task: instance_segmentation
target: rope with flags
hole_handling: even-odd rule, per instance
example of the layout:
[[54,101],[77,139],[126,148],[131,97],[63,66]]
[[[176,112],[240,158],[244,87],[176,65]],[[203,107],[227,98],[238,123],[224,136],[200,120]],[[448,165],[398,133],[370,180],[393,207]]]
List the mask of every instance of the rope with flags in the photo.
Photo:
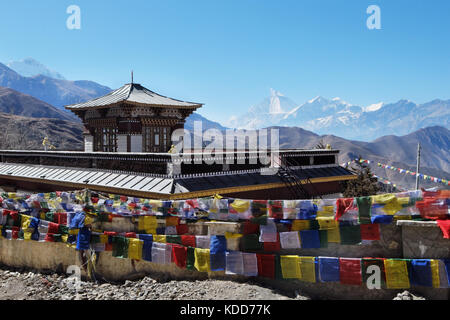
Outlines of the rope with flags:
[[[439,178],[409,170],[395,167],[387,164],[379,163],[378,161],[377,166],[381,168],[388,169],[401,173],[408,174],[412,176],[419,176],[419,178],[433,182],[438,183],[442,183],[442,184],[450,186],[450,181],[442,178]],[[350,164],[355,163],[361,163],[371,164],[375,163],[374,161],[365,159],[354,159],[354,160],[343,163],[340,165],[343,166],[348,167]]]

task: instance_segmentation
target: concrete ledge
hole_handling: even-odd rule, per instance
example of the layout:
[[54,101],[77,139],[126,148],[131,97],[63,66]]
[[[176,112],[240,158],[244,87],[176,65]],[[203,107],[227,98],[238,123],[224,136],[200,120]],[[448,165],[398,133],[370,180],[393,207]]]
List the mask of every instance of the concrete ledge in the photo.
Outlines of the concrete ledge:
[[397,224],[397,226],[417,227],[438,227],[437,222],[435,221],[422,221],[404,220],[398,220],[396,224]]

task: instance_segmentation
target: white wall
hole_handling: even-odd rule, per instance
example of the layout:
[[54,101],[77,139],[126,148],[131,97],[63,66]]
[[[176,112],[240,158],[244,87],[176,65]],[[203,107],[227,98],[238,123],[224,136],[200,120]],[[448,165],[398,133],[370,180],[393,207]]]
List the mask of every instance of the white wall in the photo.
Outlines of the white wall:
[[117,152],[127,152],[127,135],[117,135]]
[[130,147],[131,152],[142,152],[142,135],[132,135],[131,138],[131,149]]
[[84,151],[87,152],[93,152],[93,136],[91,135],[85,135],[84,138]]

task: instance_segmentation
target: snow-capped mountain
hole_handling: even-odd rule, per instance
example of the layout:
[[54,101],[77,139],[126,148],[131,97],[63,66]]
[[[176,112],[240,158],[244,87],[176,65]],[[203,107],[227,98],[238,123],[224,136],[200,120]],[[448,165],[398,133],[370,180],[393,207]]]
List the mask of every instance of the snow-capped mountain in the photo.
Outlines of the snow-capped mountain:
[[251,107],[248,112],[241,116],[235,116],[226,125],[230,127],[248,129],[255,129],[273,126],[280,126],[299,127],[320,134],[334,134],[348,139],[363,140],[371,140],[387,134],[403,135],[422,128],[435,125],[450,127],[450,100],[441,100],[437,99],[427,103],[419,105],[407,100],[401,100],[395,103],[388,104],[381,102],[362,107],[347,102],[338,97],[329,99],[319,96],[299,105],[276,90],[270,89],[270,96],[258,104]]
[[297,104],[279,92],[273,89],[270,89],[270,96],[259,103],[250,107],[247,113],[242,116],[236,117],[231,117],[226,124],[227,127],[242,129],[255,129],[265,127],[272,125],[276,125],[284,119],[288,112],[297,106]]
[[12,61],[6,64],[8,67],[24,77],[31,77],[39,75],[43,75],[52,78],[62,80],[66,79],[59,73],[48,68],[39,62],[32,58],[24,58],[26,59],[16,61]]

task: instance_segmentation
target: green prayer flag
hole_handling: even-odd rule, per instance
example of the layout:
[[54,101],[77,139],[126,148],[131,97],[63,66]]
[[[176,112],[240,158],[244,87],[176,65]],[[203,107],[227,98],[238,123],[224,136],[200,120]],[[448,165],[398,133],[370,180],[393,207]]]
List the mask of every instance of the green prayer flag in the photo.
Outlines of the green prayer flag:
[[312,220],[308,220],[310,221],[310,225],[309,229],[312,230],[319,230],[320,228],[320,226],[318,220],[314,220],[316,219]]
[[339,226],[340,230],[341,244],[344,245],[355,245],[361,243],[361,236],[360,225],[346,225],[342,226],[343,225]]
[[359,197],[355,199],[358,207],[359,216],[359,220],[360,224],[371,224],[371,197]]
[[182,244],[181,237],[182,236],[176,235],[166,235],[166,243],[180,244],[180,245]]
[[275,257],[275,279],[280,280],[280,279],[284,279],[282,274],[281,263],[280,255],[276,254]]
[[122,258],[128,258],[128,254],[129,240],[128,238],[121,236],[113,236],[112,242],[113,246],[112,255],[113,257]]
[[250,219],[251,223],[261,225],[267,225],[267,215],[262,215],[264,216],[254,217]]
[[196,270],[194,266],[195,262],[195,248],[193,247],[188,246],[187,249],[186,270]]
[[320,247],[323,248],[327,248],[328,246],[328,231],[326,230],[319,230],[320,243]]
[[54,212],[50,211],[49,211],[45,213],[45,220],[48,221],[53,222],[54,220]]
[[259,236],[256,234],[247,234],[242,237],[244,251],[255,251],[262,250],[263,248],[263,243],[259,242]]
[[60,224],[58,228],[58,231],[59,233],[64,235],[69,233],[69,229],[68,226],[61,224]]

